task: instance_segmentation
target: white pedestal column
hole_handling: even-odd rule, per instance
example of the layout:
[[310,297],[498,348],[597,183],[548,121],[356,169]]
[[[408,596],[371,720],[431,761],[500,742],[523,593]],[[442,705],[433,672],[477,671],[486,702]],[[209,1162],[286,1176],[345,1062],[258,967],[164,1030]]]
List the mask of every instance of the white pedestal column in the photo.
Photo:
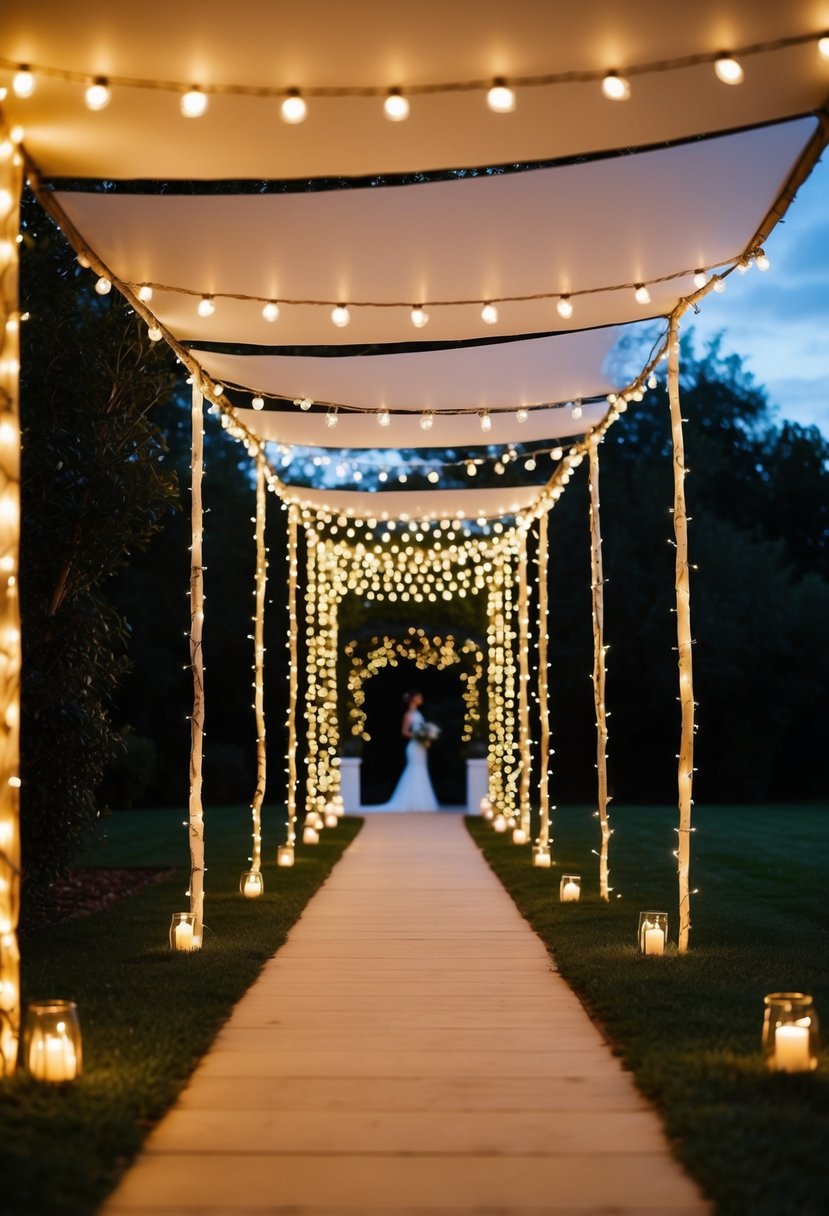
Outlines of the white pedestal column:
[[468,814],[478,814],[481,800],[488,793],[489,780],[488,775],[488,763],[486,758],[466,759],[466,802]]
[[346,813],[356,813],[360,811],[361,805],[360,771],[362,761],[360,757],[341,757],[340,762],[340,790]]

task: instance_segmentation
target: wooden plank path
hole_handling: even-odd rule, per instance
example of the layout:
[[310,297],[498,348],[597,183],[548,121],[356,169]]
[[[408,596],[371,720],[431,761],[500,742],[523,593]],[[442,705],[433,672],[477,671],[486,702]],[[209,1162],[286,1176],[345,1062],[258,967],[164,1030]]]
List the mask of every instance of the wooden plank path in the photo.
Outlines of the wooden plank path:
[[706,1216],[710,1208],[670,1155],[658,1118],[636,1090],[469,837],[459,815],[382,814],[368,817],[362,831],[277,953],[235,1010],[173,1110],[165,1117],[103,1211],[108,1216],[567,1216]]

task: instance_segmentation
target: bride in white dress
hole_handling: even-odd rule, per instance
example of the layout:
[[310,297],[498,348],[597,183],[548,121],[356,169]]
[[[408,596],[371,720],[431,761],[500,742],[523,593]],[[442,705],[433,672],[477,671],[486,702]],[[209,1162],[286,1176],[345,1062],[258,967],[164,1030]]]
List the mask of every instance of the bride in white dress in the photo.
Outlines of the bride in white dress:
[[406,708],[401,728],[403,736],[407,738],[405,767],[391,798],[387,803],[371,807],[371,811],[396,812],[408,812],[413,811],[434,812],[440,809],[432,786],[427,764],[428,746],[414,735],[425,725],[425,719],[419,708],[424,700],[419,690],[405,694],[404,701]]

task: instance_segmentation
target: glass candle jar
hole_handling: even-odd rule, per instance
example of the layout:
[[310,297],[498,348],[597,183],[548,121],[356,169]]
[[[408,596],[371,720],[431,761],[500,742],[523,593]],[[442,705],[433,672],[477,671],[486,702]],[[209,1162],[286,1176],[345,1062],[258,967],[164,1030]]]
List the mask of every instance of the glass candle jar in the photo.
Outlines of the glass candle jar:
[[197,950],[200,944],[197,939],[195,929],[195,914],[189,912],[173,913],[169,936],[170,946],[173,950],[187,952]]
[[262,874],[257,871],[242,872],[240,880],[240,891],[247,898],[257,898],[264,893],[264,880]]
[[27,1007],[24,1031],[24,1061],[29,1073],[37,1080],[54,1083],[62,1083],[75,1080],[82,1071],[82,1045],[76,1005],[73,1001],[59,1000],[33,1002]]
[[334,804],[328,804],[325,811],[324,818],[324,824],[325,828],[333,828],[337,827],[339,821],[339,817],[333,805]]
[[560,886],[560,902],[576,902],[580,900],[581,878],[579,875],[570,875],[562,875]]
[[307,845],[316,845],[319,841],[319,832],[315,827],[308,825],[303,828],[303,843]]
[[537,845],[533,847],[533,865],[540,868],[550,868],[552,864],[551,851],[549,847],[542,845]]
[[814,1009],[812,996],[794,992],[780,992],[766,995],[764,999],[765,1009],[762,1039],[763,1054],[767,1068],[772,1071],[787,1072],[807,1072],[817,1069],[819,1043],[818,1038],[818,1020]]
[[293,845],[287,845],[278,846],[277,853],[277,865],[280,867],[293,867],[295,858],[295,851]]
[[501,812],[494,815],[492,822],[492,826],[495,831],[499,833],[505,832],[507,828],[507,819]]
[[668,928],[668,913],[656,911],[640,912],[638,940],[639,954],[649,956],[660,956],[664,955],[667,940]]
[[524,828],[518,826],[513,829],[512,838],[513,843],[517,845],[525,845],[528,841],[528,835]]

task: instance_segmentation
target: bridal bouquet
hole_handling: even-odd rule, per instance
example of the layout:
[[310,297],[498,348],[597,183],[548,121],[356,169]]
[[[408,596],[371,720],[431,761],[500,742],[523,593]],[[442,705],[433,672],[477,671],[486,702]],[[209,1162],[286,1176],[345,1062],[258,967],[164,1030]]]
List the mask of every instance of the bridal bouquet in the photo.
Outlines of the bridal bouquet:
[[424,722],[413,734],[414,738],[427,745],[438,739],[441,733],[441,728],[433,722]]

